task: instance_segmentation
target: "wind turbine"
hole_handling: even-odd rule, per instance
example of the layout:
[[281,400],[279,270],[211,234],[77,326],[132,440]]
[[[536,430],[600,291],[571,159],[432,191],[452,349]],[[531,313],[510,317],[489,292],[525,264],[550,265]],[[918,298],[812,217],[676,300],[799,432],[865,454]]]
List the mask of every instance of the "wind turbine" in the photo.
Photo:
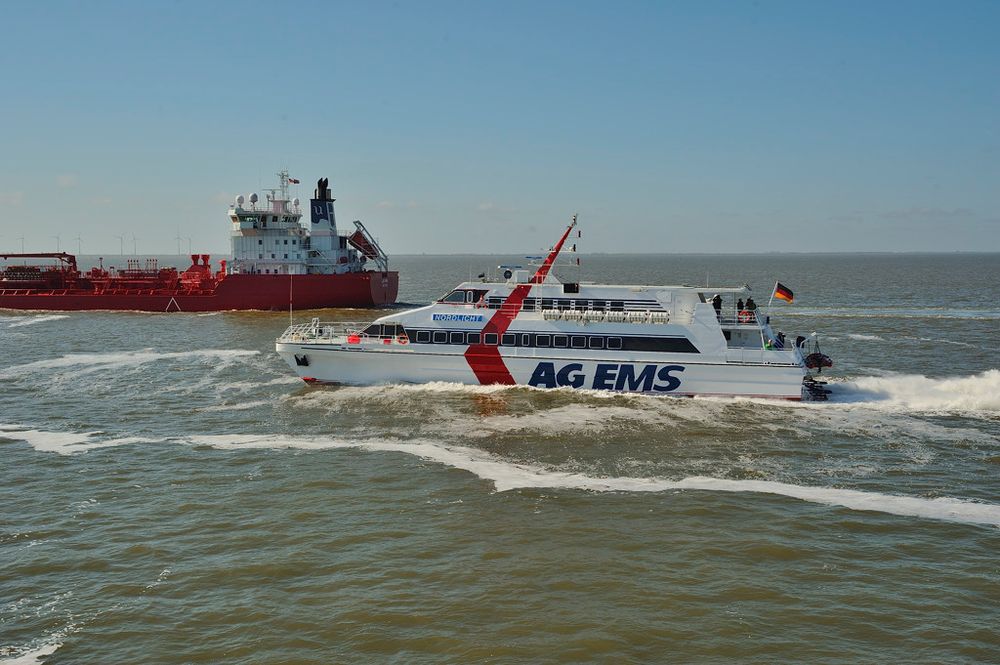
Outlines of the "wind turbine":
[[56,246],[57,252],[61,251],[60,244],[60,238],[60,235],[50,236],[56,240]]
[[133,250],[133,257],[137,256],[137,242],[135,234],[133,232],[132,236]]
[[78,247],[78,249],[77,256],[82,255],[82,240],[81,236],[78,235],[75,239],[77,243]]
[[114,236],[117,237],[120,241],[120,256],[123,256],[124,252],[124,235],[117,235],[119,236]]

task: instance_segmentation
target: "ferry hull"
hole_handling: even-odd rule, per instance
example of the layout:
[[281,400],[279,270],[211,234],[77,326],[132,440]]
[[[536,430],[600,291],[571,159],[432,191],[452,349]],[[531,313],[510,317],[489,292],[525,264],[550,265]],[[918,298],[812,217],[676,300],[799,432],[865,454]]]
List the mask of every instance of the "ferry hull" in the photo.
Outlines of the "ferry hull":
[[331,307],[367,307],[387,305],[396,301],[398,287],[398,272],[370,272],[335,275],[229,275],[217,283],[214,289],[195,292],[169,289],[124,289],[100,293],[92,290],[76,289],[56,290],[0,289],[0,308],[24,310],[119,310],[161,312],[194,312],[236,310],[284,311],[288,309],[290,300],[293,309],[315,309]]
[[[796,365],[779,365],[691,362],[687,359],[643,358],[626,359],[609,354],[605,357],[585,359],[552,355],[502,355],[502,361],[515,385],[549,388],[563,387],[674,396],[736,396],[794,400],[802,400],[804,368]],[[438,381],[475,385],[511,382],[482,380],[483,372],[476,373],[463,353],[425,353],[396,345],[392,350],[371,350],[360,346],[277,343],[276,351],[299,376],[308,382],[355,385],[395,383],[424,383]]]

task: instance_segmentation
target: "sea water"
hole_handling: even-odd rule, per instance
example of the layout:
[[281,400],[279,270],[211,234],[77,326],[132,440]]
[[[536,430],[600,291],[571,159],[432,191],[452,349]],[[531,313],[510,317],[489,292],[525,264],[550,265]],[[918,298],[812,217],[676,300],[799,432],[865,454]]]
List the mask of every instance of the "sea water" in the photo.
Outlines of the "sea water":
[[[273,341],[288,324],[288,313],[197,314],[2,312],[0,322],[0,663],[699,662],[986,662],[1000,658],[1000,360],[1000,255],[589,256],[562,277],[615,283],[752,285],[756,302],[765,305],[775,279],[795,290],[795,304],[774,304],[771,323],[791,337],[818,332],[823,351],[834,358],[829,403],[790,403],[745,399],[680,399],[582,391],[430,384],[422,386],[308,387],[274,355]],[[518,257],[398,257],[401,302],[424,304],[477,273]],[[295,319],[365,320],[384,311],[296,312]]]

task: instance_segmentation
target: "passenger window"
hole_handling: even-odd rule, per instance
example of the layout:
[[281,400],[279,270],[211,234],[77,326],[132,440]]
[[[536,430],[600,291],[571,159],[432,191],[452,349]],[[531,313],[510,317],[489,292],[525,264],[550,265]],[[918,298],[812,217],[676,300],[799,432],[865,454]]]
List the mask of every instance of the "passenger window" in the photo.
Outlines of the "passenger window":
[[541,347],[550,347],[550,335],[536,335],[535,342],[536,340],[536,346]]
[[421,331],[417,331],[416,336],[416,341],[419,343],[430,343],[430,331],[422,330]]
[[553,338],[553,346],[557,348],[566,348],[568,345],[568,337],[564,335],[554,335]]
[[447,332],[443,331],[434,331],[433,336],[433,343],[438,344],[443,344],[447,343]]
[[467,344],[472,345],[480,344],[480,340],[481,336],[480,333],[468,333],[467,338]]
[[496,346],[498,341],[498,335],[495,333],[488,333],[484,335],[485,345]]
[[590,349],[604,349],[604,337],[590,337],[589,339]]
[[465,334],[462,332],[450,332],[450,344],[461,345],[465,343]]
[[610,337],[607,341],[607,349],[622,349],[622,339],[618,337]]
[[501,342],[502,346],[516,346],[516,335],[512,333],[506,333],[502,335]]
[[587,338],[584,336],[573,336],[571,339],[572,348],[581,349],[586,348],[587,344]]

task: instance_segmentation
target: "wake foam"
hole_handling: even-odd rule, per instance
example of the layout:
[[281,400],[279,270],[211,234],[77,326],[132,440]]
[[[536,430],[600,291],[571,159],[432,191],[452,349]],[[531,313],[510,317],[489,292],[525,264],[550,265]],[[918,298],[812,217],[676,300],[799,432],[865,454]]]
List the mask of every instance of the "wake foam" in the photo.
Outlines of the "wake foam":
[[69,318],[69,315],[52,314],[50,315],[37,315],[29,317],[17,317],[20,319],[8,324],[7,328],[16,328],[52,321]]
[[36,361],[0,370],[0,378],[9,379],[40,370],[71,370],[78,375],[110,368],[133,367],[166,360],[215,360],[230,361],[259,354],[258,350],[218,349],[206,349],[177,352],[157,352],[150,349],[137,351],[68,354],[55,358]]
[[8,648],[0,648],[0,665],[42,665],[46,657],[51,655],[62,646],[62,642],[55,642],[31,649],[27,650],[22,650],[17,656],[11,656],[5,652]]
[[900,409],[928,412],[958,412],[975,414],[985,412],[990,415],[1000,414],[1000,369],[991,369],[979,374],[964,377],[932,378],[921,375],[895,375],[872,377],[859,377],[852,380],[831,383],[832,390],[831,403],[864,404]]
[[525,488],[574,489],[596,492],[662,492],[680,490],[762,493],[784,496],[809,502],[861,511],[881,512],[900,516],[1000,526],[1000,505],[973,502],[954,498],[939,498],[931,499],[836,488],[798,485],[764,480],[735,480],[697,476],[676,480],[639,477],[594,477],[583,474],[550,470],[530,465],[511,463],[479,450],[460,446],[447,446],[431,441],[398,442],[325,440],[316,438],[251,436],[193,436],[191,442],[220,449],[273,448],[323,449],[356,448],[372,451],[405,453],[447,466],[467,471],[484,480],[491,481],[499,492]]

